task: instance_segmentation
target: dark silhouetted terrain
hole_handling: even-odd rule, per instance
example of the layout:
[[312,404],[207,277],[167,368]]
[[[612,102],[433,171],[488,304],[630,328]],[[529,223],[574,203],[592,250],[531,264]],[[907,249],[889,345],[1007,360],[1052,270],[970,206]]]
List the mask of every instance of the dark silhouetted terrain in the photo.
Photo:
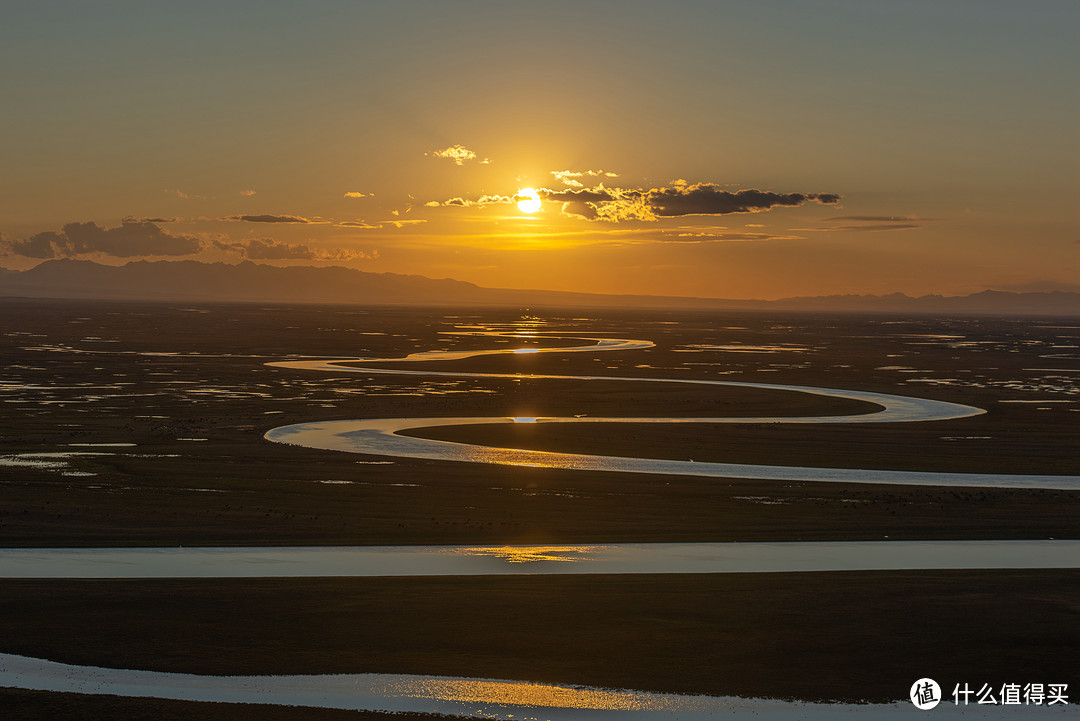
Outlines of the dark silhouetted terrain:
[[966,296],[928,295],[914,298],[900,293],[885,295],[838,295],[788,298],[770,301],[636,295],[613,295],[551,291],[484,288],[468,282],[389,273],[375,273],[335,266],[321,267],[302,266],[278,267],[245,261],[237,265],[191,261],[139,261],[120,266],[107,266],[84,260],[65,259],[47,261],[25,272],[0,270],[0,296],[19,297],[328,303],[351,303],[405,305],[535,305],[558,306],[849,311],[968,314],[1080,315],[1080,292],[1035,292],[1023,293],[989,290]]

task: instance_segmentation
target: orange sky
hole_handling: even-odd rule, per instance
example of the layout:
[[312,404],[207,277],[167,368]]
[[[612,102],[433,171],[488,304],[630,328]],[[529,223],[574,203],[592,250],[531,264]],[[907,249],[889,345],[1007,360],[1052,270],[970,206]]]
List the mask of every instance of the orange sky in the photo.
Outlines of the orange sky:
[[[761,2],[436,3],[186,3],[168,8],[137,3],[24,3],[8,11],[0,31],[3,167],[0,177],[0,266],[22,269],[56,256],[117,263],[145,258],[325,265],[455,278],[495,287],[752,298],[839,293],[967,293],[987,289],[1080,289],[1077,183],[1076,4],[1072,2]],[[513,199],[522,188],[536,188],[543,201],[538,213],[521,213]]]

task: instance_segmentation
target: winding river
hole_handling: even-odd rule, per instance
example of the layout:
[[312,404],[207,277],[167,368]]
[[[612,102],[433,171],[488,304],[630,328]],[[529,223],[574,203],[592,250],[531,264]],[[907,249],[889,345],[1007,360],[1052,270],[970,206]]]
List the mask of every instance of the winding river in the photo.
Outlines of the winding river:
[[[267,676],[212,676],[72,665],[0,652],[0,684],[35,690],[218,702],[262,704],[377,711],[393,713],[409,712],[512,721],[654,721],[658,719],[697,721],[750,717],[762,721],[831,721],[835,719],[910,719],[914,711],[907,701],[888,704],[820,704],[765,699],[669,694],[499,680],[395,674],[366,674]],[[1016,718],[1059,719],[1070,716],[1072,706],[979,707],[979,718]],[[934,713],[934,719],[971,719],[966,707],[943,703]]]
[[[784,417],[454,417],[390,418],[312,422],[276,427],[263,436],[270,441],[306,447],[380,456],[564,469],[769,480],[967,487],[992,487],[1078,490],[1080,486],[1079,476],[937,472],[811,467],[703,462],[564,453],[484,446],[404,436],[401,432],[441,426],[522,423],[687,423],[726,424],[731,423],[810,424],[914,422],[959,419],[986,413],[983,409],[944,401],[864,391],[792,385],[713,380],[581,375],[533,375],[377,368],[353,363],[408,363],[455,360],[495,354],[604,352],[648,348],[654,345],[651,341],[624,339],[580,338],[592,344],[560,347],[421,352],[398,358],[347,358],[277,361],[266,365],[283,368],[340,373],[413,375],[492,379],[544,379],[682,384],[778,390],[867,402],[879,406],[879,411],[855,415]],[[489,331],[470,334],[520,338],[524,336]]]

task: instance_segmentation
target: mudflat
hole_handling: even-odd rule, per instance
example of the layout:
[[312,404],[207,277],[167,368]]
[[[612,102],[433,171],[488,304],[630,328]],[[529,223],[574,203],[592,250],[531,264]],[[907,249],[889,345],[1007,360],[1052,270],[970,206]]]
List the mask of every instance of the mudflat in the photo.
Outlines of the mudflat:
[[[527,424],[424,429],[424,436],[491,445],[644,457],[882,469],[1080,475],[1080,320],[955,318],[609,310],[436,309],[35,301],[7,299],[0,303],[3,408],[0,429],[0,539],[4,547],[227,545],[505,544],[699,541],[1077,538],[1080,493],[1069,491],[884,486],[594,473],[361,456],[270,444],[261,435],[274,426],[317,420],[427,416],[766,416],[839,415],[869,411],[862,403],[779,391],[608,381],[529,379],[527,374],[716,379],[856,389],[934,398],[985,408],[981,416],[942,422],[865,425],[563,426]],[[934,572],[583,578],[375,579],[127,582],[2,581],[4,652],[96,665],[227,674],[387,671],[478,676],[673,691],[808,699],[895,700],[922,675],[951,683],[1075,682],[1080,577],[1074,571]],[[519,354],[410,365],[410,369],[524,374],[512,379],[313,373],[266,367],[263,363],[301,356],[392,358],[423,350],[559,345],[555,337],[644,338],[656,347],[611,353]],[[25,718],[49,715],[61,695],[4,690],[0,702]],[[111,699],[110,718],[136,717],[147,708],[189,708],[181,702]],[[521,331],[518,338],[448,334],[491,329]],[[311,710],[278,709],[281,718],[312,718]]]

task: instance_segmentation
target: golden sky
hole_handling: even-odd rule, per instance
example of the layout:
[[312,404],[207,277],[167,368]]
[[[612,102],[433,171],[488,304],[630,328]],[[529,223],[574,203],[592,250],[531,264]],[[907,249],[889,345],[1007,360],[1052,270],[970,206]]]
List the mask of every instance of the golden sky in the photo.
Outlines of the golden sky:
[[[983,290],[1080,290],[1078,217],[1077,2],[799,0],[727,2],[403,2],[5,3],[0,32],[0,266],[24,269],[51,258],[74,257],[115,264],[144,259],[327,265],[461,279],[492,287],[746,298],[853,293],[961,294]],[[518,208],[526,188],[540,205],[534,213]]]

